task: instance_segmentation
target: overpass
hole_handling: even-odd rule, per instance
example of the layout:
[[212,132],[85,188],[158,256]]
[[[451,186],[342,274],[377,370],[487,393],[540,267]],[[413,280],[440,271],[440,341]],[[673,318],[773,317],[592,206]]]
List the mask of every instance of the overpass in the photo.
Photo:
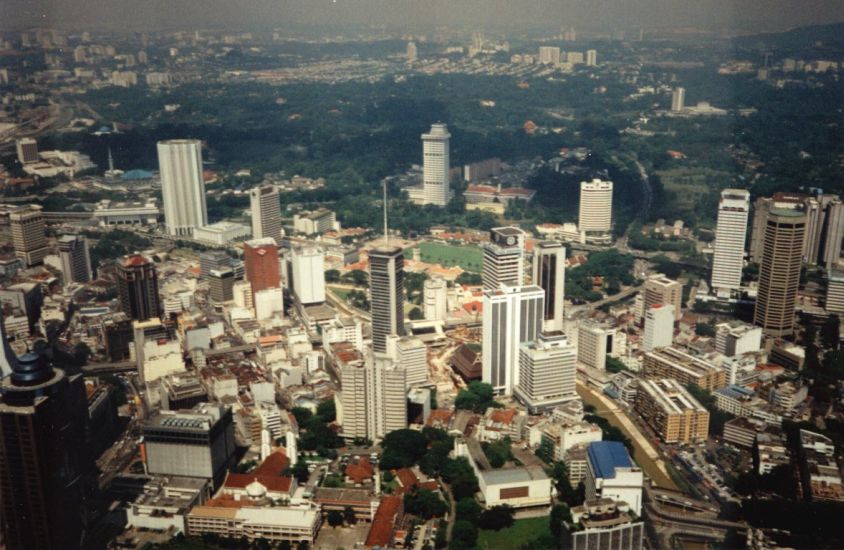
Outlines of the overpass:
[[94,217],[92,212],[73,212],[69,211],[61,212],[44,211],[43,214],[45,222],[50,223],[56,223],[83,220],[88,220]]

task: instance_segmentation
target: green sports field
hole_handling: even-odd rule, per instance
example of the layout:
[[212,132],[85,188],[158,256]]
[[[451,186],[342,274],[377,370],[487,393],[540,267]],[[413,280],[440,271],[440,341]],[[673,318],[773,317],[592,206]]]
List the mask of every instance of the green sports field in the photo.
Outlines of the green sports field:
[[548,516],[516,520],[511,527],[497,531],[491,530],[478,530],[477,547],[484,550],[517,550],[541,535],[550,533]]
[[438,243],[428,242],[423,242],[419,244],[422,261],[428,263],[439,263],[446,267],[459,266],[465,270],[479,273],[482,268],[482,263],[483,253],[481,248],[474,246],[456,246]]

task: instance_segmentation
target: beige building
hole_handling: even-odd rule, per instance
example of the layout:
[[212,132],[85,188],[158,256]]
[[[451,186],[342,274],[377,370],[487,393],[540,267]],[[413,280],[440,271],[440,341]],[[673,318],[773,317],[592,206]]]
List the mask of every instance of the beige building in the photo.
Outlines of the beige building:
[[655,274],[645,281],[643,292],[643,303],[645,313],[655,305],[672,305],[674,309],[674,319],[679,320],[682,315],[682,295],[683,285],[679,282],[671,279],[662,274]]
[[701,442],[707,439],[709,423],[709,412],[676,380],[669,378],[654,380],[640,380],[634,409],[660,436],[667,443],[688,443]]
[[643,369],[643,376],[649,379],[672,378],[684,385],[694,384],[708,391],[712,391],[727,386],[727,372],[720,368],[702,359],[698,358],[672,347],[657,348],[644,354]]
[[49,251],[46,238],[44,218],[41,205],[30,205],[13,210],[9,216],[12,240],[16,255],[27,267],[42,264]]
[[579,218],[578,225],[581,231],[604,233],[609,233],[612,226],[612,210],[613,182],[600,180],[596,178],[589,182],[581,182],[581,190],[579,208]]
[[[195,506],[186,517],[188,535],[201,536],[205,534],[212,534],[237,540],[243,537],[250,541],[265,539],[272,542],[287,541],[294,544],[304,542],[313,546],[321,523],[321,513],[317,506],[246,506],[239,507]],[[253,493],[257,495],[267,490],[256,481],[245,488],[251,499]]]

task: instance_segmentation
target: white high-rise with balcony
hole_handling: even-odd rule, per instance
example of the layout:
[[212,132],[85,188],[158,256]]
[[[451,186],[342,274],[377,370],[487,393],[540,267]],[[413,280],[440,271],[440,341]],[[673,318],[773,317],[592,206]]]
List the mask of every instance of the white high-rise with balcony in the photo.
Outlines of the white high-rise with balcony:
[[274,239],[277,244],[281,244],[282,232],[282,225],[281,208],[278,189],[273,185],[261,185],[250,190],[250,208],[252,227],[252,235],[253,239],[269,237]]
[[166,227],[168,235],[192,237],[195,228],[208,225],[201,147],[200,140],[178,139],[158,142],[157,147]]
[[581,190],[579,208],[579,230],[587,232],[593,232],[606,233],[610,232],[612,225],[612,211],[613,181],[604,181],[596,178],[589,182],[581,182]]
[[748,190],[732,189],[724,189],[721,194],[717,221],[715,247],[712,266],[711,285],[714,290],[720,294],[739,289],[741,284],[745,242],[749,209],[749,194]]
[[450,135],[446,125],[441,123],[432,124],[429,132],[421,135],[423,142],[423,190],[424,204],[431,204],[445,207],[449,200],[449,168],[450,164],[449,149],[449,143]]

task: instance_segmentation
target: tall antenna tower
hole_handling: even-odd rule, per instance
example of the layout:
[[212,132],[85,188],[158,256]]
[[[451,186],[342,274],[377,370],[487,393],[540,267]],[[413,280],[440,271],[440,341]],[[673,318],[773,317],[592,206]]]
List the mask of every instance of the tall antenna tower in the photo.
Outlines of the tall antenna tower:
[[108,149],[108,158],[109,172],[112,173],[114,172],[114,166],[112,152],[109,146]]
[[387,194],[387,182],[385,179],[382,183],[383,191],[383,219],[384,229],[385,247],[389,245],[388,224],[388,217]]

